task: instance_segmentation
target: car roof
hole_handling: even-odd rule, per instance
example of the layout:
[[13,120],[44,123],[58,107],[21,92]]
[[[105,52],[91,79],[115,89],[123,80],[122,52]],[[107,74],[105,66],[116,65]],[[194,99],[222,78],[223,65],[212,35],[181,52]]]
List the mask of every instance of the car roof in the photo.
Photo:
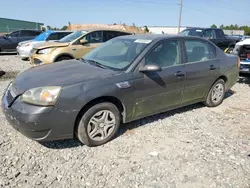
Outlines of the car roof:
[[54,33],[56,32],[59,33],[62,32],[60,33],[67,32],[73,32],[75,31],[67,30],[47,30],[43,32]]
[[131,32],[123,30],[116,29],[102,28],[88,28],[90,29],[76,30],[77,31],[84,31],[88,32],[97,31],[114,31],[119,32],[130,33],[134,33],[132,32]]
[[202,40],[201,39],[200,37],[192,36],[185,36],[179,35],[163,34],[137,34],[133,35],[127,35],[121,36],[118,38],[131,39],[137,39],[152,40],[152,41],[157,40],[161,40],[174,38],[177,39],[175,38],[186,39],[184,38],[189,39],[198,39]]
[[191,28],[186,28],[185,30],[197,29],[197,30],[201,29],[199,30],[211,29],[218,30],[222,30],[219,28],[201,28],[197,27],[193,27]]

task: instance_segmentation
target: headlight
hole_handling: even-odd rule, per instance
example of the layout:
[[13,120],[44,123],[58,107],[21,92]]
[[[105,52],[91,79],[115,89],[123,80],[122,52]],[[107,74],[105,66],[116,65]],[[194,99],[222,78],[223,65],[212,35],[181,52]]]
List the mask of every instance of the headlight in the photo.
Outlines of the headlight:
[[24,102],[36,105],[46,106],[50,106],[55,104],[58,97],[60,93],[62,88],[58,86],[47,86],[45,87],[41,87],[35,88],[28,90],[22,94],[21,99]]
[[30,46],[30,43],[26,43],[26,44],[23,45],[25,46]]
[[40,50],[36,53],[41,54],[49,54],[52,50],[52,48],[47,48],[45,49]]

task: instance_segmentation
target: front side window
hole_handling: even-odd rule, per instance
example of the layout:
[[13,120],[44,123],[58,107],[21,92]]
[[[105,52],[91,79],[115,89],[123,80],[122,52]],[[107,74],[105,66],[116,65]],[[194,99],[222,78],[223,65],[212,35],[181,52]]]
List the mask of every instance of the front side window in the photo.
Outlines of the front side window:
[[9,35],[11,37],[18,37],[19,33],[18,31],[16,32],[14,32]]
[[215,39],[216,37],[215,31],[210,29],[208,30],[206,30],[203,35],[204,38],[209,39]]
[[160,44],[156,47],[155,47],[153,51],[149,52],[151,53],[146,57],[145,62],[147,64],[155,64],[163,68],[181,64],[181,53],[180,42],[176,40],[172,41],[167,41]]
[[121,71],[121,70],[125,70],[130,66],[133,61],[146,47],[150,42],[151,44],[151,40],[138,39],[128,38],[115,38],[106,42],[102,45],[96,48],[89,53],[84,56],[83,55],[83,59],[87,61],[97,62],[103,66],[111,69]]
[[211,44],[207,42],[203,41],[195,40],[186,40],[185,43],[187,58],[187,63],[197,62],[206,61],[213,59],[215,59],[217,56],[216,52],[216,48]]
[[202,29],[186,29],[182,31],[181,31],[179,35],[186,36],[201,36],[203,31],[205,30]]
[[46,40],[48,41],[49,40],[58,40],[58,33],[51,33],[47,38]]
[[85,31],[76,31],[66,36],[59,40],[59,42],[71,42],[77,39],[78,38],[82,35],[88,32]]
[[95,31],[93,32],[92,32],[83,37],[83,39],[87,40],[89,44],[90,43],[102,43],[103,41],[103,32],[101,31]]

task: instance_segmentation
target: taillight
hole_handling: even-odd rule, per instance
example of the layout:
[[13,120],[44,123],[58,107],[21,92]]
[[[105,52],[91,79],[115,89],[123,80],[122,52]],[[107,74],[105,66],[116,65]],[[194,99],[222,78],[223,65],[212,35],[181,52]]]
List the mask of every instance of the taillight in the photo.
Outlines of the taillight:
[[248,53],[247,56],[248,59],[250,59],[250,53]]
[[240,70],[240,58],[238,56],[237,66]]

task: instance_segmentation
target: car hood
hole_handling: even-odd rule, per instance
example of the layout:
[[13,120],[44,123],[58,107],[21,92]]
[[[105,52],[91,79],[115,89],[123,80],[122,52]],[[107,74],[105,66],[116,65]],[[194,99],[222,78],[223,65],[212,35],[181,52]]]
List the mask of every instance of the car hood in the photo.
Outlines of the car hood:
[[102,79],[118,73],[112,70],[104,69],[88,64],[81,61],[75,60],[68,60],[57,63],[43,65],[31,68],[19,74],[16,78],[14,82],[14,86],[17,94],[21,94],[25,91],[32,88],[47,86],[62,86],[62,87],[93,79]]
[[237,43],[235,44],[238,45],[250,45],[250,39],[246,39]]
[[51,42],[46,42],[41,44],[37,44],[35,47],[35,49],[41,49],[55,47],[64,47],[69,45],[69,43],[65,43],[55,42],[49,41]]
[[26,40],[28,41],[23,41],[18,43],[19,47],[20,46],[24,44],[33,42],[33,40]]

